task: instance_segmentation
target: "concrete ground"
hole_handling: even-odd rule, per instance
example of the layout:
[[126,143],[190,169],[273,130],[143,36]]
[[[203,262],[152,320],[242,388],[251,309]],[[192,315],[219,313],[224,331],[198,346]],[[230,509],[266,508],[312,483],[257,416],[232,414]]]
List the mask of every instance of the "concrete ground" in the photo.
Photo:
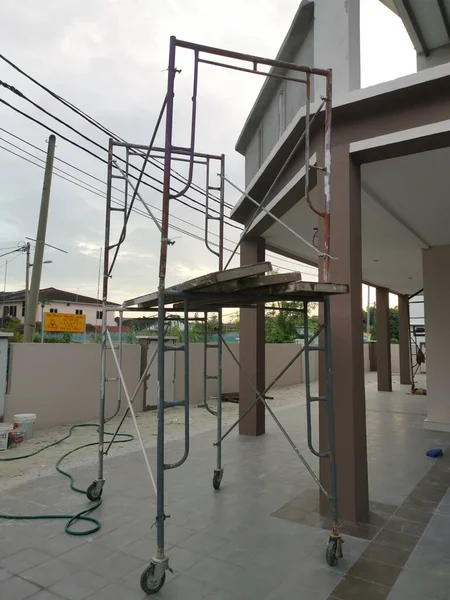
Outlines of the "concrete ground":
[[[406,396],[407,389],[396,385],[393,394],[377,394],[373,376],[367,382],[367,422],[372,520],[368,526],[345,526],[344,559],[333,569],[325,564],[326,531],[317,513],[313,480],[267,415],[267,434],[258,438],[243,438],[232,432],[223,445],[225,473],[220,491],[215,493],[211,483],[215,461],[214,430],[202,427],[193,432],[189,462],[166,475],[166,548],[174,574],[168,573],[166,583],[157,596],[165,600],[290,600],[363,599],[418,600],[450,598],[450,558],[448,541],[450,468],[445,457],[437,461],[426,457],[428,448],[450,446],[450,435],[422,430],[427,397]],[[141,453],[124,449],[122,454],[106,458],[106,481],[103,504],[95,514],[103,522],[100,532],[88,537],[71,537],[64,533],[64,520],[0,521],[0,600],[137,600],[145,598],[138,583],[155,550],[155,499]],[[88,505],[85,497],[71,492],[62,476],[29,474],[26,484],[18,478],[0,493],[2,511],[12,514],[73,514]],[[299,392],[297,404],[279,405],[276,412],[302,451],[306,450],[304,397]],[[94,458],[88,458],[71,470],[79,486],[87,486],[95,476]],[[173,462],[182,455],[183,443],[178,437],[166,443],[166,462]],[[147,455],[154,466],[155,438],[150,439]]]

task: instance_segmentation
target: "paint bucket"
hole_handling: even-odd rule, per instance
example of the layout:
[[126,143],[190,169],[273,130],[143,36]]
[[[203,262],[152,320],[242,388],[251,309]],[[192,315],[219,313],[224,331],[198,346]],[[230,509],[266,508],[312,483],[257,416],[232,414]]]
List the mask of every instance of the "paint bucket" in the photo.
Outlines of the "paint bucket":
[[19,446],[24,440],[24,433],[22,429],[16,429],[9,431],[8,449],[15,448]]
[[18,414],[14,415],[14,428],[21,428],[24,432],[24,439],[29,440],[33,439],[36,419],[36,414],[28,413],[23,414]]
[[9,432],[13,430],[13,426],[9,424],[0,423],[0,451],[3,451],[7,449],[8,445]]

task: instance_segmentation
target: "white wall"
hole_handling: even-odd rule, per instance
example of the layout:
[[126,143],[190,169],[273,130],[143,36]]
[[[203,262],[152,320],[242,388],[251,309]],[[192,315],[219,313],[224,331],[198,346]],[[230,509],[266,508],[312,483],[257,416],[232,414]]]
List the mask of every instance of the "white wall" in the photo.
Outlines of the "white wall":
[[[58,313],[76,314],[76,310],[82,310],[84,315],[86,316],[86,324],[95,325],[101,326],[102,320],[97,318],[97,310],[102,310],[102,306],[93,305],[73,302],[69,303],[65,302],[52,302],[44,307],[44,313],[50,312],[50,309],[57,309]],[[16,315],[22,323],[24,322],[23,309],[23,302],[15,302],[4,305],[7,306],[16,306]],[[108,325],[114,325],[115,312],[108,312]],[[42,318],[41,308],[39,305],[36,315],[36,321],[40,322]]]
[[450,402],[448,374],[450,361],[448,340],[450,339],[450,321],[449,316],[450,294],[450,279],[447,275],[450,271],[450,245],[434,247],[423,251],[423,267],[425,306],[427,365],[427,402],[428,414],[424,424],[425,428],[443,431],[450,431]]

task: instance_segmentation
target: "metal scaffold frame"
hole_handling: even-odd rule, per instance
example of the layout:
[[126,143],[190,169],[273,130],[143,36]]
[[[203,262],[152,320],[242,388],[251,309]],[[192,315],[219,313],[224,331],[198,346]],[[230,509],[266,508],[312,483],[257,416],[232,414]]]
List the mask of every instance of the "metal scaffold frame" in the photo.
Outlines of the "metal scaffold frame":
[[[203,406],[217,418],[216,464],[213,476],[213,488],[219,490],[223,477],[222,442],[258,402],[262,402],[300,460],[312,476],[319,489],[331,503],[333,523],[326,549],[326,561],[334,567],[342,555],[342,539],[338,527],[337,484],[334,451],[334,424],[331,355],[330,296],[348,292],[348,286],[330,282],[331,142],[332,80],[331,70],[318,69],[196,44],[170,37],[167,93],[150,144],[145,146],[110,139],[108,164],[103,291],[102,347],[98,475],[88,490],[88,498],[96,501],[102,494],[104,483],[103,459],[111,445],[104,449],[105,423],[112,418],[105,415],[106,384],[111,380],[106,377],[106,354],[111,349],[117,370],[118,398],[117,415],[121,406],[121,392],[123,388],[128,407],[113,438],[118,432],[127,414],[132,416],[156,496],[157,551],[141,578],[141,587],[148,594],[155,594],[163,586],[169,565],[164,539],[165,519],[164,484],[165,470],[178,468],[186,461],[189,451],[189,316],[192,312],[204,314],[204,383]],[[199,64],[208,65],[297,82],[306,85],[305,129],[262,200],[257,202],[226,177],[224,155],[203,154],[195,151]],[[302,301],[304,322],[305,344],[264,391],[258,390],[231,350],[223,335],[222,308],[257,308],[280,300]],[[119,345],[117,354],[107,325],[107,312],[115,309],[108,307],[108,284],[121,246],[126,238],[128,221],[137,198],[160,231],[160,258],[157,292],[125,301],[119,310]],[[182,198],[193,185],[194,166],[199,163],[206,166],[205,201],[205,245],[218,259],[218,271],[171,287],[166,286],[168,248],[175,242],[169,236],[169,210],[171,201]],[[229,265],[255,219],[262,211],[315,250],[321,259],[321,279],[318,283],[302,282],[300,273],[271,274],[272,266],[267,262],[230,269]],[[326,490],[268,403],[267,393],[303,353],[305,357],[306,375],[307,440],[309,449],[316,457],[330,459],[330,491]],[[320,249],[306,240],[266,208],[266,201],[293,156],[303,144],[305,163],[305,199],[309,207],[324,222]],[[157,347],[150,357],[135,391],[131,395],[127,389],[122,370],[122,330],[123,312],[133,311],[157,311]],[[173,146],[173,126],[177,48],[192,51],[194,55],[190,141],[187,147]],[[226,432],[222,432],[222,358],[224,349],[230,352],[241,373],[255,393],[255,401]],[[157,432],[156,481],[153,475],[138,428],[133,402],[157,357]],[[244,194],[257,207],[226,263],[224,259],[224,203],[226,182]],[[175,463],[165,464],[164,414],[167,407],[184,406],[185,422],[184,455]],[[164,158],[161,220],[157,220],[139,192],[146,167],[159,152]],[[165,352],[184,352],[184,397],[182,402],[165,402]],[[317,451],[313,444],[311,406],[315,403],[326,403],[329,449],[325,452]],[[314,167],[310,162],[310,129],[319,114],[324,116],[324,165]],[[325,395],[312,396],[309,369],[311,352],[324,353]],[[310,198],[310,168],[323,172],[324,211],[316,209]],[[311,116],[311,79],[315,76],[326,78],[325,96]],[[167,324],[174,318],[184,321],[183,344],[166,344]],[[323,302],[323,326],[310,337],[308,305]],[[113,207],[111,191],[114,178],[124,181],[124,200],[120,208]],[[111,243],[111,216],[116,211],[123,213],[122,230],[117,243]],[[208,342],[208,313],[217,313],[217,344]],[[217,406],[215,410],[208,403],[206,382],[210,379],[217,381]],[[188,175],[182,179],[174,177],[173,163],[176,159],[188,163]],[[217,349],[217,375],[209,376],[208,355],[210,348]],[[166,120],[164,148],[153,145],[164,115]],[[210,171],[213,160],[219,161],[219,185],[211,186]],[[138,177],[132,177],[130,156],[143,159]],[[218,244],[214,246],[210,239],[212,219],[218,222]],[[218,193],[219,209],[213,213],[210,206],[213,191]],[[204,55],[224,58],[239,64],[206,59]],[[181,191],[171,186],[174,179],[183,183]],[[291,71],[304,74],[302,79],[288,75]],[[119,149],[125,150],[125,159],[117,157]],[[183,317],[168,317],[172,312],[181,312]],[[252,68],[242,67],[243,62]],[[270,71],[261,70],[265,65]]]

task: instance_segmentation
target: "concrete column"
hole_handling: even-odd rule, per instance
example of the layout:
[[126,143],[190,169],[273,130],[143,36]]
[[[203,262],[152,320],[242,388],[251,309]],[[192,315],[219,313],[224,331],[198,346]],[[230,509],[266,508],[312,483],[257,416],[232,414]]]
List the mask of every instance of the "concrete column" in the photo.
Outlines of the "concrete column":
[[425,317],[426,363],[427,417],[424,423],[426,429],[438,431],[450,432],[449,368],[449,358],[450,322],[449,314],[450,296],[450,279],[446,276],[450,269],[450,245],[431,248],[423,251],[423,278]]
[[399,357],[400,379],[400,383],[406,385],[411,385],[411,344],[410,333],[409,310],[409,301],[408,296],[402,295],[398,295],[399,323]]
[[377,371],[378,391],[388,392],[392,391],[392,375],[391,362],[390,339],[389,304],[389,290],[386,288],[376,287],[376,329],[377,365]]
[[[348,145],[333,147],[332,157],[333,165],[331,223],[331,254],[339,259],[331,261],[332,282],[350,284],[350,291],[347,295],[331,297],[332,354],[336,451],[335,460],[338,482],[338,496],[340,517],[345,520],[363,522],[367,521],[369,512],[368,501],[368,485],[364,367],[362,305],[361,209],[361,191],[360,168],[351,159]],[[326,423],[326,408],[322,402],[319,411],[320,451],[327,451],[329,447]],[[320,478],[328,490],[330,461],[323,458],[320,462]],[[329,514],[329,502],[321,495],[321,514]],[[323,389],[324,374],[322,360],[321,379]]]
[[[250,377],[253,383],[260,392],[264,391],[265,383],[265,319],[264,306],[253,309],[240,309],[240,315],[239,354],[242,367]],[[265,406],[260,401],[239,424],[239,434],[257,436],[265,433]],[[242,241],[240,257],[241,266],[265,261],[265,240],[261,238]],[[242,415],[245,411],[255,400],[257,396],[241,372],[239,378],[239,414]]]

